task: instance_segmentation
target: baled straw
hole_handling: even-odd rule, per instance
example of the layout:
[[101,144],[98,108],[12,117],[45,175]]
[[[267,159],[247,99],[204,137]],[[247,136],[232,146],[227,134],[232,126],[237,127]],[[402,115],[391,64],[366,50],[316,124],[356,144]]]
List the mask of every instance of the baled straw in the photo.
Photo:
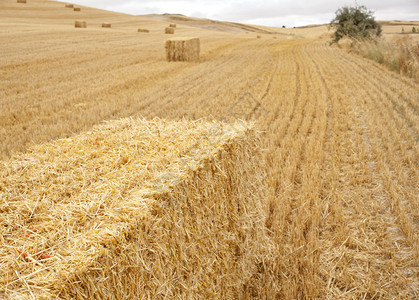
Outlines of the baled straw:
[[72,4],[65,4],[65,8],[74,8],[74,5]]
[[74,7],[74,9],[73,10],[77,12],[81,11],[81,8],[79,7]]
[[169,25],[169,27],[176,28],[176,24],[173,24],[173,23]]
[[102,28],[111,28],[111,23],[102,23]]
[[198,60],[200,53],[200,42],[199,38],[187,37],[180,37],[178,38],[172,38],[167,40],[165,45],[166,51],[166,56],[168,61],[191,61]]
[[138,32],[149,33],[149,30],[147,29],[142,29],[140,28],[137,30]]
[[174,34],[174,28],[170,27],[166,27],[165,29],[165,33],[168,34]]
[[17,0],[17,3],[27,3],[27,1],[25,0]]
[[78,28],[87,28],[87,22],[85,21],[75,21],[75,27]]
[[261,250],[267,246],[263,227],[265,222],[260,157],[255,132],[244,123],[230,124],[183,120],[178,122],[161,120],[123,119],[95,127],[92,131],[32,148],[27,153],[15,156],[9,161],[0,163],[0,202],[2,237],[0,248],[0,298],[73,299],[89,299],[190,298],[214,298],[229,299],[241,296],[244,290],[252,290],[252,284],[263,262],[260,257]]

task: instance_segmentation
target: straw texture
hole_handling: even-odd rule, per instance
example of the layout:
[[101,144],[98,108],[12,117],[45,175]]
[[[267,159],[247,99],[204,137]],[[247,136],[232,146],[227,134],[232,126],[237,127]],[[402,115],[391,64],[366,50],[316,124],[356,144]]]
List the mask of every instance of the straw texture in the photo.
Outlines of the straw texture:
[[3,231],[0,249],[0,298],[120,299],[159,298],[237,298],[248,290],[261,263],[261,252],[266,246],[264,223],[262,176],[255,132],[242,124],[231,125],[198,121],[173,121],[133,119],[124,119],[107,123],[81,135],[34,147],[28,153],[15,156],[10,161],[0,162],[0,224]]
[[75,27],[78,28],[87,28],[87,22],[85,21],[75,21]]
[[140,28],[136,31],[144,33],[149,33],[149,30],[147,29],[142,29]]
[[200,42],[199,38],[188,37],[180,38],[173,38],[166,41],[166,56],[168,61],[193,61],[199,59],[200,51]]
[[174,34],[175,31],[174,28],[170,27],[166,27],[165,29],[165,33],[168,34]]

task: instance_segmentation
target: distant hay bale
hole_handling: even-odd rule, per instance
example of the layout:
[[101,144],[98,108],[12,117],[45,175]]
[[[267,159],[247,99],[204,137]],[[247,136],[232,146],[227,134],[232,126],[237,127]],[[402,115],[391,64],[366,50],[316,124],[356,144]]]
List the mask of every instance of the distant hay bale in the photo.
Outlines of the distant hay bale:
[[140,28],[136,31],[138,32],[149,33],[149,30],[147,29],[142,29]]
[[75,28],[87,28],[87,22],[85,21],[75,21]]
[[25,0],[17,0],[17,3],[27,3],[27,1]]
[[25,154],[19,154],[6,161],[0,161],[0,223],[1,233],[0,254],[2,265],[0,276],[0,299],[141,299],[206,299],[250,299],[243,295],[245,285],[248,291],[266,263],[260,257],[267,245],[262,159],[257,133],[250,125],[241,122],[228,124],[216,122],[147,120],[130,118],[108,122],[76,136],[33,147]]
[[111,23],[102,23],[102,28],[111,28]]
[[174,34],[174,28],[170,27],[166,27],[165,29],[165,33],[168,34]]
[[73,10],[77,12],[81,11],[81,8],[79,7],[74,7],[74,9]]
[[173,24],[173,23],[169,25],[169,27],[174,28],[176,28],[176,24]]
[[259,35],[257,35],[257,38],[260,39],[262,37]]
[[74,8],[74,5],[72,4],[65,4],[65,7],[68,8]]
[[170,63],[170,61],[193,61],[199,59],[200,53],[200,42],[199,38],[187,37],[180,37],[178,38],[174,38],[167,40],[165,46],[167,59]]

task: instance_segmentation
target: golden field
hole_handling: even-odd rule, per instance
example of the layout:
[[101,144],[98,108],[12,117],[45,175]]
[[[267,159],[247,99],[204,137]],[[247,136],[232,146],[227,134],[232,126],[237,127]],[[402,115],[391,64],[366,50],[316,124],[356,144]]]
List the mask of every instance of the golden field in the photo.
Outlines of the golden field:
[[[419,146],[419,88],[416,81],[390,71],[383,66],[330,45],[327,26],[283,29],[218,22],[175,16],[132,16],[83,7],[79,12],[64,7],[64,2],[29,0],[24,4],[11,0],[0,1],[0,157],[7,166],[20,154],[45,143],[82,134],[105,121],[129,117],[151,119],[159,118],[171,121],[192,121],[200,119],[228,122],[238,120],[252,121],[259,136],[260,166],[264,167],[264,224],[270,247],[265,259],[259,265],[251,287],[245,284],[235,298],[298,299],[417,299],[419,295],[419,245],[418,237],[419,215]],[[168,36],[163,32],[170,23],[177,23],[174,36],[199,37],[201,50],[200,60],[192,62],[167,62],[164,45]],[[4,256],[0,258],[0,277],[10,273],[10,263]],[[0,200],[0,224],[6,222],[6,197]],[[75,20],[87,21],[87,28],[74,28]],[[398,31],[392,25],[387,24],[383,29],[391,35]],[[0,182],[0,196],[7,192],[6,179]],[[2,227],[1,248],[5,245],[6,227]],[[30,290],[31,278],[26,276],[25,286]],[[0,287],[0,297],[10,292]],[[136,32],[139,28],[148,29],[150,33]],[[102,23],[110,23],[112,28],[102,28]]]

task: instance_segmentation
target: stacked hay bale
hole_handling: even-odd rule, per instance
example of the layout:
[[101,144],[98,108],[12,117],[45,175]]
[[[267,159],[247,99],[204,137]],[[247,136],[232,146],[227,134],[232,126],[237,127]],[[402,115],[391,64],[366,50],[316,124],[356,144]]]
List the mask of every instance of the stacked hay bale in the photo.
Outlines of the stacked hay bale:
[[180,37],[178,38],[172,38],[167,40],[165,45],[166,51],[166,56],[168,61],[191,61],[198,60],[200,53],[200,42],[199,38],[187,37]]
[[165,34],[174,34],[174,28],[170,27],[166,27],[165,30]]
[[149,33],[149,30],[147,29],[143,29],[139,28],[137,31],[137,32],[148,33]]
[[102,23],[102,28],[111,28],[111,23]]
[[2,229],[0,287],[0,299],[13,299],[105,299],[111,295],[113,299],[168,298],[207,298],[230,299],[242,296],[260,270],[261,250],[266,247],[262,177],[258,141],[255,131],[242,123],[232,125],[199,121],[173,121],[133,119],[125,119],[106,123],[80,135],[31,148],[28,153],[15,156],[8,161],[0,161],[0,225]]
[[87,22],[85,21],[75,21],[75,28],[87,28]]
[[65,4],[65,8],[74,8],[74,5],[72,4]]
[[173,23],[169,25],[169,27],[174,28],[176,28],[176,24],[173,24]]
[[17,3],[27,3],[27,1],[25,0],[17,0]]
[[77,12],[80,12],[81,10],[81,8],[79,7],[74,7],[74,9],[73,10]]

